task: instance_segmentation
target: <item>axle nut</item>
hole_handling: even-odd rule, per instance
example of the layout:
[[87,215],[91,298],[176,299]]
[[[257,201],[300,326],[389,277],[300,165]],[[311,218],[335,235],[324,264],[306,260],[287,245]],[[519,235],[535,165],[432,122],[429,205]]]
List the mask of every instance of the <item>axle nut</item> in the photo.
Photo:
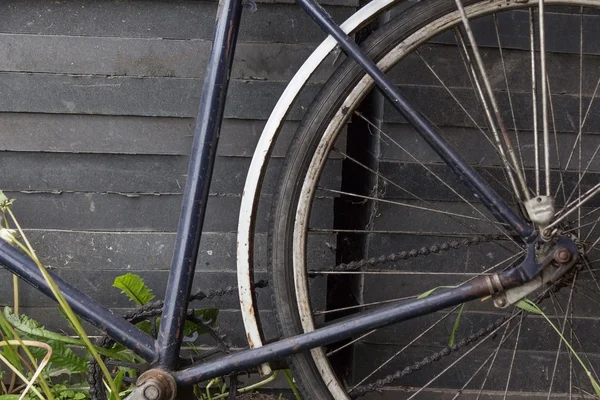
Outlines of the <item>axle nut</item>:
[[556,250],[555,255],[554,257],[557,262],[562,264],[567,263],[571,259],[571,255],[567,248],[560,248]]

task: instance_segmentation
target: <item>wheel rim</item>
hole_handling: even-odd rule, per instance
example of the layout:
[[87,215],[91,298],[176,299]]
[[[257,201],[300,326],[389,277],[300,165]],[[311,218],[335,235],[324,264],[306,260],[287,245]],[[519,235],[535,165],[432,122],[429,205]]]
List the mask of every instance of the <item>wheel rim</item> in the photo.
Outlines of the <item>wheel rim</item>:
[[[362,96],[372,84],[369,78],[364,78],[359,84],[333,118],[320,143],[306,174],[309,179],[305,179],[295,216],[293,256],[294,274],[294,281],[301,321],[304,331],[314,330],[315,326],[313,316],[315,311],[308,300],[310,297],[308,267],[305,262],[308,249],[307,240],[307,235],[313,200],[317,191],[317,186],[327,159],[342,125],[346,123],[348,110],[353,110]],[[408,53],[420,46],[431,36],[431,32],[440,32],[460,22],[460,13],[457,11],[437,20],[435,25],[424,28],[414,33],[400,45],[395,48],[383,59],[379,63],[380,68],[386,70],[396,63],[402,54]],[[598,244],[593,235],[597,220],[596,213],[598,208],[593,208],[585,212],[583,207],[578,209],[571,207],[574,211],[570,215],[577,214],[580,227],[576,230],[581,234],[581,229],[588,228],[581,239],[585,244],[588,253],[592,253],[597,250]],[[335,378],[335,374],[329,364],[324,349],[315,349],[311,354],[325,382],[332,382],[329,387],[336,398],[344,398],[345,392],[342,385]],[[475,18],[489,13],[492,8],[498,12],[523,7],[523,3],[494,1],[483,4],[479,3],[465,8],[469,18]],[[580,176],[599,170],[594,162],[597,151],[587,160],[579,155],[577,162],[582,165],[577,183],[583,182]],[[552,95],[546,105],[547,120],[546,127],[537,130],[550,132],[552,128],[551,119]],[[535,192],[543,193],[545,175],[540,171],[540,183],[531,186],[541,186],[540,190],[534,187]],[[575,198],[586,195],[581,185],[576,185]],[[590,1],[577,3],[577,5],[598,7],[598,3]],[[379,132],[389,141],[399,147],[403,147],[384,132]],[[568,2],[545,1],[546,6],[564,5]],[[562,194],[566,201],[569,196],[563,185],[562,192],[559,185],[556,192]],[[518,259],[520,253],[515,251],[506,263]],[[423,62],[435,77],[435,68],[430,65],[422,58]],[[597,260],[587,260],[589,264],[583,267],[591,270]],[[579,143],[584,142],[586,134],[581,130]],[[520,323],[517,331],[511,331],[510,335],[520,335]],[[572,153],[578,152],[580,146],[572,146]],[[597,193],[595,185],[590,188],[592,195]],[[383,201],[382,197],[368,200],[371,201]],[[556,375],[556,368],[553,368],[552,381]],[[511,187],[510,179],[506,181],[506,186]],[[553,228],[559,227],[561,223],[556,223]],[[503,68],[506,68],[505,60],[502,61]],[[514,107],[511,103],[511,110],[514,115]],[[559,304],[553,298],[552,304]],[[589,204],[594,204],[594,196]],[[549,394],[553,391],[551,383]],[[507,389],[510,383],[510,377],[507,383]],[[541,131],[539,137],[544,138]],[[575,290],[571,290],[571,298]],[[523,153],[515,155],[522,157]],[[545,148],[552,149],[551,145]],[[585,164],[589,161],[587,169]],[[452,89],[446,88],[451,93]],[[591,276],[596,276],[592,271]],[[564,202],[567,204],[573,200]],[[449,234],[456,232],[445,232]],[[594,286],[598,283],[592,282]],[[585,53],[581,58],[585,58]],[[420,293],[411,293],[415,295]]]

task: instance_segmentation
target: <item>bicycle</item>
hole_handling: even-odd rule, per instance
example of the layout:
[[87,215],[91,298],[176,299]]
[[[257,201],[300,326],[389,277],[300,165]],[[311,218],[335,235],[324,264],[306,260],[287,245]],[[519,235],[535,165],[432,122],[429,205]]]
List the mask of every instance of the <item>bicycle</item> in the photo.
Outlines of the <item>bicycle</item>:
[[[505,398],[519,379],[518,390],[547,395],[586,397],[594,393],[569,352],[561,354],[564,340],[543,337],[522,329],[525,311],[513,306],[529,296],[539,302],[549,300],[563,334],[570,337],[592,368],[596,356],[583,347],[581,332],[592,333],[597,319],[589,303],[583,314],[573,314],[572,306],[600,290],[594,271],[600,247],[594,233],[598,222],[598,136],[594,131],[594,101],[600,84],[584,86],[584,67],[594,66],[594,43],[584,45],[585,34],[596,26],[596,1],[433,0],[412,5],[382,27],[359,47],[347,35],[398,3],[391,0],[373,0],[339,28],[314,0],[296,1],[330,36],[315,50],[284,92],[265,127],[249,171],[241,206],[238,239],[239,292],[250,349],[186,367],[178,366],[184,324],[228,81],[242,9],[241,0],[221,1],[198,119],[179,227],[158,336],[155,340],[56,276],[55,280],[74,310],[83,318],[149,362],[154,367],[142,375],[131,399],[146,399],[145,389],[151,386],[158,395],[152,400],[176,398],[177,388],[258,365],[267,374],[269,362],[287,357],[305,399],[356,397],[412,375],[405,397],[434,396],[427,388],[466,356],[472,363],[445,382],[456,395],[479,396],[485,391]],[[269,154],[286,113],[309,76],[337,45],[348,57],[330,79],[302,121],[282,172],[271,225],[270,259],[274,299],[283,340],[263,345],[254,309],[252,270],[253,233],[258,199]],[[0,263],[51,298],[51,292],[33,262],[3,240],[0,244]],[[352,117],[383,152],[358,159],[336,143]],[[360,229],[349,223],[327,224],[310,214],[326,201],[346,204],[350,213],[361,207],[367,210]],[[319,265],[310,240],[317,238],[364,249],[368,258],[356,260],[346,253],[330,265]],[[328,187],[326,170],[333,158],[352,165],[368,177],[362,187],[344,181],[339,188]],[[393,107],[381,119],[358,110],[359,104],[376,85]],[[525,353],[525,364],[515,364],[517,349],[524,344],[543,353],[550,345],[559,348],[537,363],[547,367],[548,377],[526,374],[536,360]],[[452,264],[467,258],[459,271],[439,271],[420,260],[431,254],[457,255]],[[376,341],[380,328],[418,317],[413,326],[395,325],[396,340],[379,356]],[[313,295],[326,284],[359,288],[357,298],[329,299]],[[409,293],[364,293],[364,287],[382,288],[381,279],[392,280],[399,276],[409,282]],[[464,311],[473,325],[484,327],[455,342],[465,302],[484,299],[474,310]],[[450,110],[442,115],[430,95],[411,92],[417,79]],[[400,208],[407,229],[397,230],[397,221],[380,218]],[[348,359],[367,366],[355,377],[343,368]],[[480,347],[501,334],[500,342],[486,359]],[[570,60],[580,80],[571,83],[562,71]],[[426,60],[435,51],[450,60],[440,67]],[[562,17],[567,28],[549,31],[545,25]],[[481,249],[476,265],[468,262],[471,247]],[[442,69],[459,64],[464,67],[464,77]],[[496,361],[502,365],[503,378],[489,375]],[[420,178],[403,182],[385,176],[385,168],[389,174]],[[395,122],[401,135],[389,134],[385,122]],[[411,242],[417,244],[418,250],[393,252]],[[574,48],[563,45],[571,32],[577,40]],[[500,80],[490,80],[490,64],[499,71]],[[469,134],[479,138],[478,148],[470,148]],[[421,140],[436,153],[421,152]],[[423,376],[427,367],[436,372],[432,378]],[[439,237],[453,238],[447,243],[435,244]],[[483,383],[474,379],[485,369]],[[559,364],[569,371],[557,375]],[[420,113],[410,104],[419,100]],[[531,74],[521,74],[520,62]],[[553,54],[566,51],[564,60]],[[580,117],[572,124],[571,111]],[[552,70],[548,58],[560,67]],[[417,69],[431,74],[410,73]]]

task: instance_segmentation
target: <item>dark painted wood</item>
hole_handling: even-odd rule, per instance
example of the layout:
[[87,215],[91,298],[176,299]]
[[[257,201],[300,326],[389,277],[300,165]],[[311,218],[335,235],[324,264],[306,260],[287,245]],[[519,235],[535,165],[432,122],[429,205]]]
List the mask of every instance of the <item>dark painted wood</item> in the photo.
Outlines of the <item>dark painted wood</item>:
[[[95,36],[122,37],[138,37],[172,39],[211,39],[217,6],[217,2],[193,1],[133,1],[129,2],[80,0],[67,3],[47,3],[41,0],[24,2],[15,0],[4,3],[4,10],[0,18],[1,32],[46,35]],[[325,37],[310,19],[298,6],[282,4],[265,4],[260,6],[260,12],[252,14],[245,12],[240,30],[240,41],[289,42],[316,42]],[[352,13],[351,8],[331,6],[328,10],[336,20],[344,20]]]
[[[36,112],[41,113],[155,116],[164,117],[194,117],[197,113],[201,92],[201,81],[194,79],[167,78],[111,77],[89,76],[55,75],[16,73],[0,73],[0,112]],[[266,119],[287,84],[281,82],[241,81],[231,81],[227,105],[225,111],[225,118],[252,119]],[[318,85],[309,85],[299,100],[298,105],[290,115],[291,119],[299,119],[318,90]]]

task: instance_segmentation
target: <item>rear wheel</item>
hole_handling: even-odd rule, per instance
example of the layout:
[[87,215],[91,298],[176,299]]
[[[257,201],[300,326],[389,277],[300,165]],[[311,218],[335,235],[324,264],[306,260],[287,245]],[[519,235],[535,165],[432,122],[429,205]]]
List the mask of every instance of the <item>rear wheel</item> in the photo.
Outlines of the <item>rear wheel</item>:
[[[364,43],[364,48],[421,112],[442,130],[443,136],[515,209],[532,218],[541,232],[548,223],[528,214],[528,201],[555,202],[548,232],[551,236],[570,235],[581,247],[582,261],[554,282],[526,295],[538,302],[565,339],[561,339],[544,317],[528,315],[517,306],[497,310],[489,300],[447,310],[291,358],[294,375],[306,399],[348,398],[385,386],[399,398],[435,398],[439,396],[478,398],[483,392],[502,398],[514,390],[545,398],[584,398],[595,391],[587,374],[567,346],[567,342],[595,379],[600,352],[596,335],[599,318],[600,214],[600,121],[597,96],[600,82],[599,1],[554,1],[534,2],[505,0],[461,1],[434,0],[418,3],[387,24]],[[331,78],[303,120],[286,160],[273,215],[270,258],[277,316],[284,337],[316,329],[320,324],[383,303],[418,296],[440,286],[453,286],[479,275],[512,267],[522,259],[525,249],[515,234],[494,219],[409,126],[387,107],[381,122],[360,111],[361,103],[374,85],[352,61],[346,61]],[[355,144],[356,135],[367,135],[370,148],[361,153]]]

